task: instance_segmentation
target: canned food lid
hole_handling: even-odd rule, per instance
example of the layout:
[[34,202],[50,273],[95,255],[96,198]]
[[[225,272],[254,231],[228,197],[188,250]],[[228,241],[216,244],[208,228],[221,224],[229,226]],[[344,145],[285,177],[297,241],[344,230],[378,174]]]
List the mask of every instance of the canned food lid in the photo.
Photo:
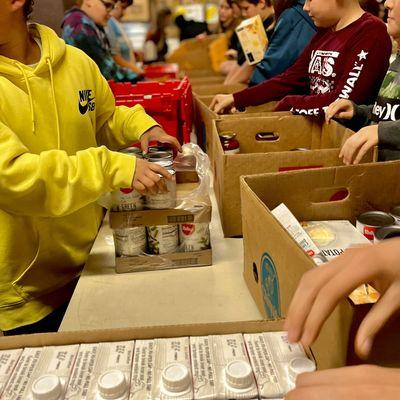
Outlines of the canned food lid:
[[142,155],[142,150],[140,148],[134,147],[127,147],[129,148],[121,149],[120,152],[122,153],[136,155]]
[[231,361],[226,367],[225,370],[226,381],[229,386],[235,389],[243,390],[248,389],[253,385],[254,380],[251,366],[246,361],[240,360]]
[[395,216],[400,218],[400,205],[398,206],[396,206],[391,209],[390,213]]
[[184,365],[180,363],[172,363],[165,367],[162,373],[162,381],[165,389],[170,392],[175,393],[179,393],[187,391],[190,387],[191,379],[188,368]]
[[236,138],[236,133],[232,132],[223,132],[219,134],[221,140],[222,139],[227,140],[231,140],[235,138]]
[[152,152],[145,154],[145,158],[152,161],[159,160],[172,160],[173,156],[170,152],[160,151],[158,152]]
[[62,386],[60,380],[58,376],[54,374],[47,374],[41,376],[34,381],[32,387],[32,393],[33,399],[38,400],[58,400],[62,393]]
[[375,233],[375,238],[379,241],[396,237],[400,237],[400,226],[396,225],[392,226],[386,227],[383,227],[378,229]]
[[367,212],[360,215],[357,220],[361,223],[372,227],[381,227],[393,225],[395,221],[394,217],[387,213],[380,211],[369,211],[371,212]]
[[289,376],[292,381],[295,382],[298,375],[308,372],[313,372],[316,370],[316,366],[314,362],[311,360],[305,357],[298,357],[300,358],[295,358],[290,361],[289,366]]
[[148,149],[148,153],[149,153],[165,152],[170,154],[174,151],[172,149],[166,146],[150,146]]
[[124,395],[127,390],[127,384],[125,376],[122,371],[116,370],[110,370],[103,373],[98,379],[98,389],[101,396],[105,399],[117,399]]

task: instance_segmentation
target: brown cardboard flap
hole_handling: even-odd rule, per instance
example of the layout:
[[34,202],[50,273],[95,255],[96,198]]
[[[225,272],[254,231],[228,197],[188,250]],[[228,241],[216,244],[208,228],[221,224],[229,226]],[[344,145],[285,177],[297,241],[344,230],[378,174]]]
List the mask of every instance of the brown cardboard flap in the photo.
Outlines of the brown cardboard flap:
[[31,347],[74,344],[86,343],[109,342],[142,339],[164,338],[186,336],[195,336],[216,334],[249,333],[280,331],[283,329],[283,320],[278,321],[255,321],[233,322],[227,322],[204,324],[180,325],[172,325],[153,327],[129,328],[97,330],[87,330],[72,332],[44,333],[40,334],[23,335],[4,337],[0,337],[0,350],[24,347]]
[[[280,204],[284,198],[286,206],[301,220],[347,219],[354,223],[358,215],[366,211],[373,210],[389,211],[391,207],[400,204],[400,161],[393,161],[351,166],[344,166],[308,171],[301,171],[280,175],[268,174],[250,177],[246,177],[245,180],[249,187],[257,193],[260,199],[266,203],[270,209]],[[329,201],[331,194],[346,189],[349,195],[344,199],[339,201]]]
[[209,198],[205,202],[195,201],[187,201],[182,205],[183,209],[151,210],[119,212],[110,212],[110,227],[113,229],[122,229],[141,225],[141,226],[164,225],[184,223],[195,223],[210,222],[212,210]]
[[119,273],[138,272],[159,270],[175,268],[182,268],[206,266],[212,265],[212,249],[204,250],[195,252],[179,253],[166,254],[158,256],[152,255],[147,255],[131,257],[116,257],[116,272]]
[[202,84],[198,82],[192,82],[193,88],[193,92],[198,96],[214,96],[218,94],[231,94],[245,89],[248,85],[241,84],[225,85],[221,82],[220,84]]

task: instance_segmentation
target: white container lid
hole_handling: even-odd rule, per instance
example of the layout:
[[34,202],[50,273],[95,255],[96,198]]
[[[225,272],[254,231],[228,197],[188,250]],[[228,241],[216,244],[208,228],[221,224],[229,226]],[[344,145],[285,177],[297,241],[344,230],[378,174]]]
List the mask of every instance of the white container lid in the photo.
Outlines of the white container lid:
[[57,400],[61,397],[62,393],[62,386],[60,380],[58,376],[53,374],[47,374],[41,376],[34,381],[31,388],[32,394],[33,399],[38,400]]
[[105,399],[118,399],[126,393],[127,389],[127,384],[125,376],[121,371],[117,370],[110,370],[103,373],[98,379],[97,385],[100,396]]
[[189,372],[187,367],[180,363],[172,363],[165,367],[162,373],[162,382],[165,389],[169,392],[173,393],[177,393],[186,392],[190,387],[191,380]]
[[241,360],[234,360],[229,363],[225,368],[225,372],[226,380],[227,384],[232,388],[242,390],[251,388],[253,386],[254,380],[252,369],[248,362]]
[[313,372],[316,370],[316,366],[314,362],[311,360],[305,357],[300,357],[302,358],[295,358],[290,361],[289,366],[289,376],[291,380],[295,383],[297,376],[303,373],[309,372]]

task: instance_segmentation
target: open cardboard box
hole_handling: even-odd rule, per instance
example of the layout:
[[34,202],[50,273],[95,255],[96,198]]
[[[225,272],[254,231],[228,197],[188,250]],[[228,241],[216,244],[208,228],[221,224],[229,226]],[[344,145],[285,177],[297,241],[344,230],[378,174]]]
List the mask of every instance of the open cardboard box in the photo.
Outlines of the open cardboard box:
[[[240,192],[240,184],[239,179],[241,175],[250,175],[268,172],[280,172],[295,169],[317,168],[342,165],[342,160],[338,158],[341,146],[346,139],[351,136],[354,132],[335,122],[328,124],[321,124],[315,120],[300,116],[275,115],[250,118],[243,117],[239,120],[214,120],[213,138],[213,154],[214,188],[220,212],[224,235],[229,237],[242,235]],[[240,145],[240,154],[225,155],[218,135],[226,131],[235,132]],[[375,152],[371,151],[364,158],[362,162],[375,161]],[[311,151],[289,151],[297,148],[307,148]],[[263,133],[260,138],[259,132]]]
[[[223,114],[221,115],[211,111],[209,107],[213,99],[216,94],[228,94],[233,93],[244,88],[240,88],[239,85],[220,85],[222,89],[212,93],[214,90],[219,88],[215,85],[210,87],[195,88],[194,99],[194,103],[195,117],[194,121],[195,129],[199,142],[204,143],[204,135],[207,153],[212,161],[213,159],[213,142],[212,138],[213,120],[226,120],[241,118],[245,116],[250,117],[263,116],[277,114],[274,110],[277,102],[271,102],[252,107],[247,107],[244,112],[237,112],[230,114]],[[291,115],[291,112],[282,112],[278,115]],[[205,93],[200,96],[199,93]]]
[[[181,208],[158,210],[128,211],[122,212],[110,211],[110,227],[113,229],[122,229],[137,226],[173,225],[183,223],[211,223],[212,208],[210,199],[208,193],[193,195],[193,191],[198,187],[199,183],[193,181],[193,171],[176,170],[177,190],[177,206]],[[162,269],[178,268],[200,266],[207,266],[212,264],[212,248],[193,252],[178,252],[160,255],[143,255],[128,257],[116,257],[116,273],[148,271]]]
[[209,53],[209,46],[213,41],[219,37],[219,35],[210,35],[202,40],[199,40],[195,38],[184,40],[181,42],[179,47],[166,58],[166,63],[175,63],[179,65],[180,70],[188,71],[191,70],[206,70],[210,71],[210,75],[215,75],[214,71],[213,71]]
[[[299,221],[332,220],[339,219],[354,222],[358,216],[365,211],[374,210],[388,211],[392,206],[400,204],[400,161],[387,163],[376,163],[345,167],[346,166],[303,171],[294,171],[283,174],[272,173],[241,177],[242,211],[244,246],[244,278],[251,294],[259,309],[266,319],[285,318],[293,295],[303,274],[313,268],[317,268],[312,260],[274,217],[270,211],[281,203],[285,203]],[[370,305],[355,306],[348,300],[344,300],[334,312],[322,329],[319,341],[314,350],[318,355],[318,346],[324,342],[329,344],[331,352],[336,352],[337,362],[347,359],[347,363],[357,363],[353,348],[355,332],[366,312],[370,309]],[[389,366],[400,366],[400,343],[398,336],[400,329],[400,320],[395,320],[382,331],[374,345],[371,358],[366,361]],[[344,200],[330,201],[333,195],[339,192],[348,193]],[[345,345],[349,339],[349,347]]]
[[192,87],[199,87],[213,85],[222,85],[226,77],[222,75],[208,75],[210,76],[199,77],[195,77],[189,78],[191,83]]

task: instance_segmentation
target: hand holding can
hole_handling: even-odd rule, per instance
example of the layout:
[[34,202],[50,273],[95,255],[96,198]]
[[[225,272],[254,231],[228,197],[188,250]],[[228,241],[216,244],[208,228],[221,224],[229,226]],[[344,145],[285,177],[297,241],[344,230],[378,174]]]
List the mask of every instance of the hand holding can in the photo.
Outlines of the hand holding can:
[[160,192],[166,192],[165,182],[162,178],[168,180],[172,180],[171,174],[163,167],[157,164],[146,161],[145,160],[137,159],[136,162],[136,168],[134,176],[132,183],[132,187],[142,194],[148,194],[146,193],[156,194]]

